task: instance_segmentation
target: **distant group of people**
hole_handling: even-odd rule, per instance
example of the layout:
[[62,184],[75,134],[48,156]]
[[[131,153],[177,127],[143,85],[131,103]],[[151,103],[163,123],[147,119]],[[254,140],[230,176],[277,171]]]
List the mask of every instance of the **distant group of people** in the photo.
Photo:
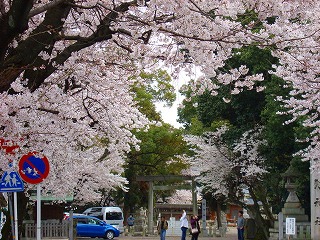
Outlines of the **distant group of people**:
[[[198,237],[200,233],[200,225],[199,223],[200,217],[196,215],[191,215],[190,222],[190,229],[189,229],[191,236],[191,240],[198,240]],[[180,217],[182,236],[181,234],[181,240],[186,240],[187,231],[189,227],[186,211],[184,209],[181,217],[181,219]]]
[[[191,215],[190,220],[190,226],[189,224],[186,211],[184,210],[183,209],[182,215],[180,219],[180,225],[182,234],[181,235],[181,240],[186,240],[187,233],[188,229],[189,229],[191,236],[191,240],[198,240],[198,237],[201,231],[199,220],[202,218],[196,215]],[[244,240],[244,233],[245,221],[243,215],[243,211],[239,211],[238,213],[237,224],[238,240]],[[168,228],[168,223],[164,216],[161,216],[161,218],[157,225],[157,229],[158,233],[160,236],[160,240],[165,240],[166,234],[166,232]],[[133,226],[134,222],[134,218],[131,214],[127,220],[127,221],[129,228]]]
[[[191,225],[190,232],[191,236],[192,234],[191,240],[198,240],[198,237],[201,231],[200,229],[200,225],[199,223],[200,217],[195,215],[191,215],[190,222],[190,227]],[[245,218],[244,220],[242,209],[238,212],[237,225],[237,230],[238,240],[244,240]],[[185,209],[183,211],[182,215],[180,219],[181,225],[181,229],[182,233],[181,240],[186,240],[186,234],[188,227],[188,222]]]
[[[198,237],[200,233],[200,228],[199,219],[201,218],[195,215],[192,215],[190,221],[190,227],[189,229],[189,225],[186,211],[184,209],[182,215],[180,219],[181,225],[180,223],[182,233],[181,238],[181,240],[186,240],[187,232],[190,228],[191,240],[198,240]],[[157,227],[158,233],[160,236],[160,240],[165,240],[166,234],[166,232],[168,228],[168,223],[163,215],[162,217],[161,215],[161,219],[158,223]]]

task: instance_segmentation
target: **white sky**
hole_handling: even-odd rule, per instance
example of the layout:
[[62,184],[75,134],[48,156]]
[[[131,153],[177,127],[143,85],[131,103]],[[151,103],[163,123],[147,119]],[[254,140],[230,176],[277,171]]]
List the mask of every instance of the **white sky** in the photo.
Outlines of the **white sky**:
[[180,95],[180,99],[178,99],[176,100],[171,108],[165,107],[161,104],[157,104],[156,106],[157,110],[161,112],[161,114],[163,121],[172,125],[177,128],[181,127],[182,125],[179,123],[177,121],[178,116],[177,115],[177,108],[182,101],[183,98]]
[[[201,75],[200,71],[195,67],[195,72],[193,76],[185,72],[181,72],[178,79],[173,79],[173,84],[175,88],[176,97],[176,101],[174,103],[172,107],[164,107],[162,103],[156,104],[156,106],[157,110],[161,112],[162,117],[163,121],[172,125],[177,128],[182,127],[182,125],[176,121],[178,117],[177,112],[178,107],[182,102],[184,98],[184,97],[180,95],[179,90],[180,89],[182,85],[187,84],[187,82],[191,79],[195,79]],[[167,70],[170,75],[170,70],[167,69]]]

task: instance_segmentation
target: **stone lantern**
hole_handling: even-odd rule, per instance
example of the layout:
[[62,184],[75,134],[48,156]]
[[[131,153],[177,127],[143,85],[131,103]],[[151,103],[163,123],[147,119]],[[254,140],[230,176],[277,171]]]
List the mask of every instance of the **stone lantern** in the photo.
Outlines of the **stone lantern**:
[[278,221],[275,221],[274,228],[269,229],[270,235],[269,240],[287,239],[288,236],[285,236],[285,230],[286,218],[295,218],[297,232],[293,239],[310,239],[310,229],[311,231],[310,223],[308,220],[308,215],[305,214],[305,210],[302,206],[296,193],[298,185],[297,186],[295,179],[301,174],[293,168],[292,162],[287,170],[282,176],[286,182],[285,187],[289,193],[284,206],[278,216]]
[[296,193],[297,187],[298,186],[295,181],[295,177],[296,178],[300,175],[294,168],[291,160],[291,163],[289,167],[286,172],[282,174],[282,177],[286,180],[285,187],[289,193],[288,198],[287,196],[286,202],[284,207],[287,208],[301,208],[301,204],[298,198]]

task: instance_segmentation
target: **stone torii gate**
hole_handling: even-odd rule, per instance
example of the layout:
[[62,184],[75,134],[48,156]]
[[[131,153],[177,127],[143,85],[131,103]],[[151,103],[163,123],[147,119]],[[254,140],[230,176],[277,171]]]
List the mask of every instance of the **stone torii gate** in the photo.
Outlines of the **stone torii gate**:
[[[148,182],[149,189],[148,196],[148,232],[149,234],[153,234],[154,225],[153,221],[154,215],[154,191],[158,190],[162,190],[185,189],[191,189],[192,191],[192,197],[193,213],[194,215],[198,214],[197,204],[197,200],[196,185],[193,177],[188,175],[153,175],[149,176],[137,176],[136,181],[144,182]],[[175,181],[184,181],[191,180],[191,184],[175,185],[165,186],[163,185],[159,186],[155,186],[154,183],[156,181],[170,181],[168,180]]]

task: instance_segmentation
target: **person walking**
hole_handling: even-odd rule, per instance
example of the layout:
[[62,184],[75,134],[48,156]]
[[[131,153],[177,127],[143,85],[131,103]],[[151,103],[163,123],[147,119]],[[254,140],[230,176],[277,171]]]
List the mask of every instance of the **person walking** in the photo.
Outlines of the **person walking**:
[[191,236],[192,234],[191,240],[198,240],[198,237],[200,233],[200,230],[199,217],[195,215],[192,215],[190,220],[191,230]]
[[184,209],[182,215],[180,219],[181,225],[181,232],[182,230],[181,240],[186,240],[186,235],[188,227],[188,223],[187,214],[185,210]]
[[135,219],[131,213],[130,215],[127,219],[128,229],[128,231],[131,235],[133,231],[133,229]]
[[239,211],[238,213],[237,226],[238,240],[244,240],[244,230],[245,222],[243,216],[243,211]]
[[161,215],[161,219],[158,223],[157,228],[158,232],[160,235],[160,240],[165,240],[166,234],[166,232],[168,228],[168,223],[163,215],[162,217]]

